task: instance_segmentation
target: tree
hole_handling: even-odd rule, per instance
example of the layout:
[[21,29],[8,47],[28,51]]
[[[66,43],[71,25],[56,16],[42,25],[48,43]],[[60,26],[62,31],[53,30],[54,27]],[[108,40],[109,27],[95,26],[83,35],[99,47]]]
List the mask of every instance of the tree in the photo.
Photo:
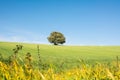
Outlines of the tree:
[[49,42],[54,44],[55,45],[61,44],[65,43],[65,38],[63,34],[59,32],[53,32],[49,34],[51,35],[47,38]]

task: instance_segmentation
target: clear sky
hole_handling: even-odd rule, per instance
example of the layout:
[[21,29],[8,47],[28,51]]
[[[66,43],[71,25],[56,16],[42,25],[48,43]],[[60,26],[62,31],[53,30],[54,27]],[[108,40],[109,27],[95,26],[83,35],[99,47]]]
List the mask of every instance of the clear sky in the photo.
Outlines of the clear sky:
[[64,34],[66,38],[66,45],[120,45],[120,0],[0,0],[0,41],[27,42],[37,43],[46,44],[50,44],[47,40],[47,38],[52,31],[58,31]]

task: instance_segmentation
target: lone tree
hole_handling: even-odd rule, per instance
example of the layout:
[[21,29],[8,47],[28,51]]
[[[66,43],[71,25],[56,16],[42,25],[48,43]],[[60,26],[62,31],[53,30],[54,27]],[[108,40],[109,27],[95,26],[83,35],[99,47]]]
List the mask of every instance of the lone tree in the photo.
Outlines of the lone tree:
[[55,45],[61,44],[65,43],[65,38],[63,34],[59,32],[53,32],[49,34],[51,35],[47,38],[49,42],[54,44]]

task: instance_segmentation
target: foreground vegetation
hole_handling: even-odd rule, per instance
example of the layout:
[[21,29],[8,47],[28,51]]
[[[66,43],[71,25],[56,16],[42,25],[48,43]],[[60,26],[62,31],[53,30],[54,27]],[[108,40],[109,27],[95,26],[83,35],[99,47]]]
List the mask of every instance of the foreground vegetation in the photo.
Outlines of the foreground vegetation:
[[0,80],[120,80],[120,72],[119,55],[120,51],[119,46],[91,46],[93,47],[87,46],[81,46],[83,47],[77,46],[54,46],[44,45],[36,46],[36,44],[27,44],[19,43],[21,45],[15,45],[18,44],[18,43],[14,43],[0,42]]
[[32,67],[32,66],[29,61],[29,58],[26,58],[27,62],[24,62],[24,65],[22,65],[16,60],[15,59],[8,64],[5,63],[0,61],[0,80],[120,80],[120,65],[118,63],[114,62],[113,62],[110,64],[100,64],[98,63],[94,65],[90,65],[86,64],[82,61],[81,66],[71,69],[59,72],[55,72],[54,68],[51,67],[46,70],[42,70],[37,68]]

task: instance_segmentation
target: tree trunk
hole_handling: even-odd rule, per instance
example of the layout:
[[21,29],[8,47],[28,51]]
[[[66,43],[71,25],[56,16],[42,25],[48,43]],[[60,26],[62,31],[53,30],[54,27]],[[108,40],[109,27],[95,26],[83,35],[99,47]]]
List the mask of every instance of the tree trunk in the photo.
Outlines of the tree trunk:
[[59,45],[56,43],[54,43],[54,45]]

